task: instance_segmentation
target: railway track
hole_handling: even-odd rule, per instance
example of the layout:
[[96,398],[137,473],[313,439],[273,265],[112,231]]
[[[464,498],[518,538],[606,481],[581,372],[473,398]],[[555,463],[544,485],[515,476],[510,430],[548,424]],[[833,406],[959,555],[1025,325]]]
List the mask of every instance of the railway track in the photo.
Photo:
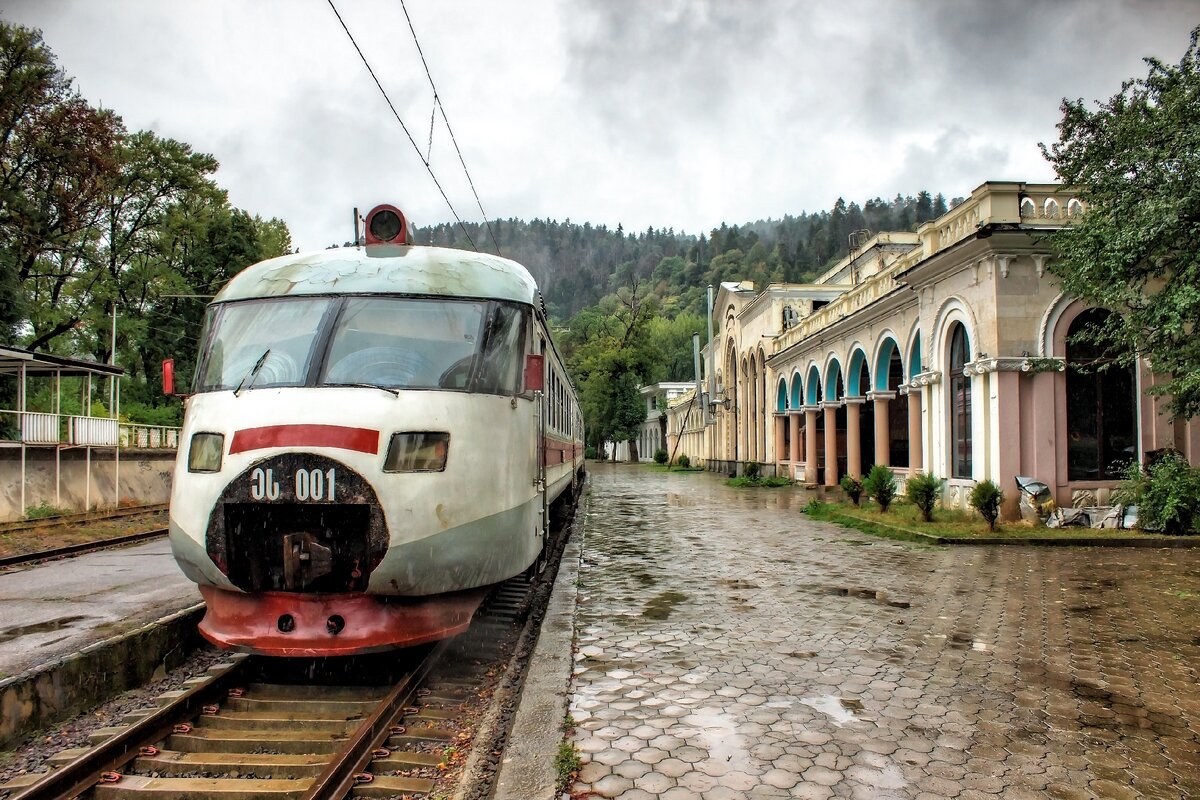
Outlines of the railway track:
[[54,559],[163,537],[169,532],[165,527],[151,530],[111,537],[89,542],[84,542],[43,550],[0,557],[0,569],[33,562]]
[[168,504],[157,504],[110,510],[105,512],[91,512],[76,514],[59,515],[34,519],[20,520],[0,523],[0,533],[12,533],[48,527],[59,527],[163,512],[167,510]]
[[[333,682],[307,680],[297,684],[295,661],[282,671],[279,663],[237,656],[188,688],[163,698],[163,706],[124,727],[97,732],[105,738],[88,750],[61,753],[52,772],[26,776],[0,788],[1,800],[58,800],[80,796],[101,800],[255,798],[428,797],[449,757],[471,738],[467,721],[479,682],[469,672],[499,655],[459,646],[450,660],[442,657],[459,640],[449,640],[400,655],[375,656],[330,666],[335,660],[311,663],[308,670],[338,670]],[[530,584],[520,577],[504,584],[491,596],[468,634],[488,650],[506,628],[509,638],[515,638],[514,623],[524,611]],[[399,673],[390,685],[351,685],[336,680],[391,669]]]

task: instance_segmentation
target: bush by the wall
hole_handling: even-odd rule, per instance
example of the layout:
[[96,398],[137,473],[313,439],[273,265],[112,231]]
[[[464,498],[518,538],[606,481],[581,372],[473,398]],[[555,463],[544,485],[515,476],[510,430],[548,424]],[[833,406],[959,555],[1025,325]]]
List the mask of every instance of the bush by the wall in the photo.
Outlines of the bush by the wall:
[[585,458],[587,459],[594,460],[598,458],[598,452],[596,447],[592,445],[587,445],[585,448]]
[[994,531],[999,512],[1004,499],[1004,494],[997,484],[990,480],[984,480],[974,486],[968,497],[968,504],[977,509],[989,524],[989,529]]
[[761,466],[758,462],[748,461],[743,465],[743,475],[748,478],[758,478],[761,474]]
[[676,464],[681,467],[686,468],[690,467],[690,457],[686,454],[682,454],[678,456]]
[[840,485],[842,489],[850,498],[855,505],[859,505],[861,495],[863,494],[863,483],[859,480],[850,475],[846,475],[841,478]]
[[1173,452],[1164,455],[1147,467],[1145,484],[1140,501],[1138,514],[1140,523],[1143,527],[1160,530],[1169,534],[1195,534],[1200,518],[1200,469],[1191,467],[1182,455]]
[[863,493],[873,497],[882,512],[886,512],[896,494],[896,477],[894,471],[885,465],[877,464],[872,466],[866,478],[863,482]]
[[653,458],[656,463],[661,464],[666,464],[669,458],[668,451],[664,448],[658,448],[654,453]]
[[933,510],[941,495],[945,480],[930,474],[916,472],[907,478],[905,488],[905,496],[920,511],[923,520],[927,522],[932,521]]

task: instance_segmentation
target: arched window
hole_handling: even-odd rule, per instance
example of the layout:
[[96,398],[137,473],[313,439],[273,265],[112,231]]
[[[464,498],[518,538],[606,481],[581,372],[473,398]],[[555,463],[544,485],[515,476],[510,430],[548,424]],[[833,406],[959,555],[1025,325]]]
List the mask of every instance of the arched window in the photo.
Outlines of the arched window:
[[[908,417],[908,396],[899,394],[888,403],[889,419],[889,462],[891,466],[911,466],[909,460]],[[902,366],[902,362],[898,348],[893,346],[888,366],[887,390],[896,390],[904,380]]]
[[1068,367],[1066,376],[1068,480],[1108,480],[1121,478],[1123,469],[1136,455],[1136,394],[1133,367],[1120,365],[1091,341],[1075,342],[1074,338],[1084,330],[1102,324],[1110,313],[1102,309],[1089,309],[1074,319],[1068,330],[1066,352]]
[[951,331],[949,359],[949,369],[951,448],[951,475],[955,478],[972,478],[972,455],[971,424],[972,402],[970,377],[964,372],[964,366],[970,359],[970,347],[965,328],[961,323],[955,323]]

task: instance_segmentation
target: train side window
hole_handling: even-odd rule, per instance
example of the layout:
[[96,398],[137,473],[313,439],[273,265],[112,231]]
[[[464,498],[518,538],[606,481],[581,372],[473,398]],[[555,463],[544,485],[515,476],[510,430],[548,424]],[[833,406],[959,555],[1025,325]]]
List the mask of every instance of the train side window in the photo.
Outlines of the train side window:
[[528,314],[516,306],[497,303],[493,305],[484,333],[480,365],[474,387],[475,391],[494,394],[513,394],[518,391],[523,365],[520,356],[521,344],[524,339],[524,324]]

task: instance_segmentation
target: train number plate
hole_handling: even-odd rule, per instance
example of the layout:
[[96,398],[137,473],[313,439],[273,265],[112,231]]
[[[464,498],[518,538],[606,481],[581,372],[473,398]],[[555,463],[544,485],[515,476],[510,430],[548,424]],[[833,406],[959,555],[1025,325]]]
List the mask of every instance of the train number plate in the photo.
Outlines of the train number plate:
[[249,474],[249,494],[252,499],[258,501],[294,500],[300,502],[332,502],[336,500],[337,477],[336,468],[320,469],[297,468],[293,471],[289,471],[277,473],[274,468],[255,467]]

